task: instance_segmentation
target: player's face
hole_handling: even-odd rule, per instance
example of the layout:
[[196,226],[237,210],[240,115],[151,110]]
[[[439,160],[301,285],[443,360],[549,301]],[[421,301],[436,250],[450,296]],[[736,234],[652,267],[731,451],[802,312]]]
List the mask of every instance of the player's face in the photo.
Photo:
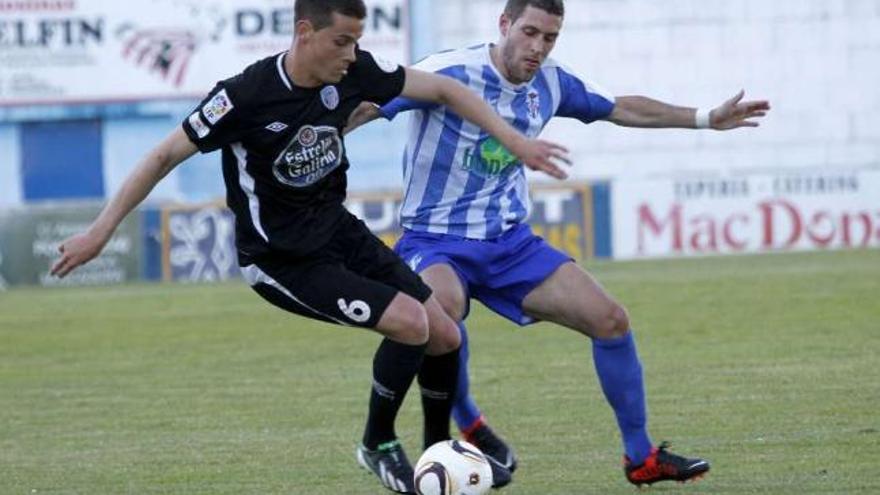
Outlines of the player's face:
[[356,18],[333,13],[333,21],[331,25],[316,31],[308,32],[306,44],[313,69],[313,75],[322,82],[328,84],[338,83],[347,73],[348,68],[356,59],[355,49],[358,41],[363,34],[364,26],[364,21]]
[[535,75],[554,47],[562,26],[563,18],[549,13],[539,8],[528,6],[517,20],[512,23],[506,15],[502,15],[500,23],[502,38],[500,44],[503,63],[508,76],[513,83],[522,83],[531,80]]

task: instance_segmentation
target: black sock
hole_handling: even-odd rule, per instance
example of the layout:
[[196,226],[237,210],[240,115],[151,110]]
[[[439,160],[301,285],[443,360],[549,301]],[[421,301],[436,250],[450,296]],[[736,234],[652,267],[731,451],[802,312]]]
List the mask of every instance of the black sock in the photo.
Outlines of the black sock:
[[426,345],[411,346],[395,342],[385,338],[374,355],[373,368],[373,383],[370,400],[368,417],[363,440],[363,444],[367,449],[374,450],[380,445],[397,439],[394,425],[397,414],[407,392],[422,363]]
[[431,356],[425,355],[423,363],[418,375],[418,382],[421,388],[422,402],[424,417],[424,445],[425,449],[438,442],[450,439],[450,417],[457,387],[460,349],[440,356]]

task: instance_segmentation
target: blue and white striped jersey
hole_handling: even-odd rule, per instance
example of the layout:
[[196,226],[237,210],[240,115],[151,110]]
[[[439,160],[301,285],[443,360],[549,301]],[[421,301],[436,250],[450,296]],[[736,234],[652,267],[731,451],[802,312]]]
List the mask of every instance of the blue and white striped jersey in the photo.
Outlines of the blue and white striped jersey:
[[[381,108],[382,115],[390,121],[401,111],[415,110],[410,122],[408,142],[403,159],[405,194],[401,210],[401,223],[404,229],[478,239],[492,239],[527,219],[531,208],[523,164],[492,137],[443,106],[398,97]],[[553,116],[572,117],[588,123],[607,117],[614,109],[614,97],[553,60],[548,58],[531,82],[515,85],[505,80],[491,62],[489,43],[479,46],[434,54],[418,63],[415,68],[453,77],[476,92],[508,122],[529,137],[536,137]]]

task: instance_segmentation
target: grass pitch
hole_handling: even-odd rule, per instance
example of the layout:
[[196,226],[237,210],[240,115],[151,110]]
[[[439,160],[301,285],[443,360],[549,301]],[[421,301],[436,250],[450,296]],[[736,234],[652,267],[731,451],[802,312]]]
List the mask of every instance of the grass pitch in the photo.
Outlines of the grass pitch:
[[[0,294],[0,494],[389,494],[356,466],[353,453],[365,420],[372,354],[380,338],[367,332],[309,322],[274,309],[240,283],[211,286],[135,286],[93,289],[17,290]],[[654,493],[880,493],[876,472],[880,445],[880,251],[625,263],[593,263],[590,268],[631,312],[646,373],[652,433],[657,441],[668,438],[681,453],[703,456],[713,462],[713,472],[698,485],[656,485]],[[634,494],[620,471],[620,449],[612,414],[604,401],[593,372],[588,342],[546,323],[521,330],[478,306],[471,318],[474,394],[493,424],[517,447],[522,464],[506,494]],[[397,427],[413,459],[419,455],[420,413],[416,394],[410,394]]]

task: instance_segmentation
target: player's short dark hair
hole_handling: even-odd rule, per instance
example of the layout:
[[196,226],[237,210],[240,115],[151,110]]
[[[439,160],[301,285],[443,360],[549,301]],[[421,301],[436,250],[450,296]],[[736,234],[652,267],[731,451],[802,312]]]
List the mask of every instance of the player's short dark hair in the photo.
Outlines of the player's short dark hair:
[[332,14],[337,13],[349,17],[353,17],[359,19],[364,19],[367,15],[367,10],[363,0],[296,0],[294,8],[295,22],[306,20],[310,21],[316,31],[332,25]]
[[515,22],[529,6],[542,10],[550,14],[560,16],[564,16],[564,0],[508,0],[505,7],[504,12],[512,22]]

